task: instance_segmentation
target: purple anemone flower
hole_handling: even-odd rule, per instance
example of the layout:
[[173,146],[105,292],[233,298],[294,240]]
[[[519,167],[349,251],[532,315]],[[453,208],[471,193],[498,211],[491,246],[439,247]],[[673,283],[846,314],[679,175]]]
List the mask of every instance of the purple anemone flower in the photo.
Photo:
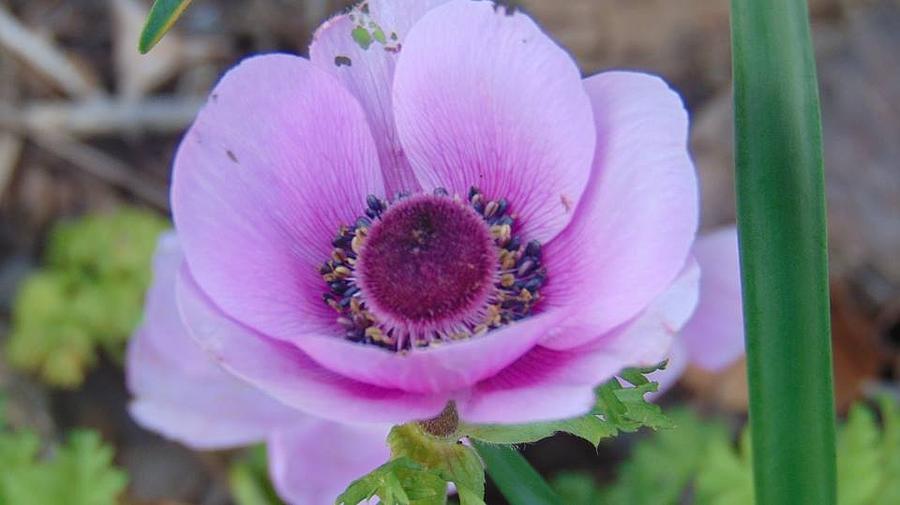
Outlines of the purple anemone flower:
[[[573,59],[524,14],[469,0],[371,0],[350,13],[331,19],[317,31],[307,59],[284,54],[251,57],[224,75],[183,140],[174,163],[172,203],[176,232],[161,241],[144,321],[129,349],[128,365],[133,414],[143,425],[197,448],[230,447],[268,439],[273,478],[280,493],[292,503],[328,503],[351,481],[387,460],[384,438],[390,425],[434,417],[453,401],[462,420],[472,423],[522,423],[583,415],[594,402],[593,388],[627,366],[653,365],[665,359],[698,302],[700,267],[717,257],[692,254],[698,218],[697,181],[686,145],[689,120],[678,96],[659,78],[634,72],[606,72],[582,80]],[[722,317],[701,328],[694,341],[719,338],[716,324],[737,325]]]

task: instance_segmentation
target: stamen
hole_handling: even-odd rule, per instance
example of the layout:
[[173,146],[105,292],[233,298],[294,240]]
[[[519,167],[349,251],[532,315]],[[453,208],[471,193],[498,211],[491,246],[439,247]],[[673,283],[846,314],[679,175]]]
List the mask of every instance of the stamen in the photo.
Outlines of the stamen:
[[[411,196],[408,192],[398,193],[392,204],[371,194],[366,198],[364,214],[352,225],[341,226],[334,240],[331,257],[318,269],[328,290],[323,294],[323,301],[337,313],[336,322],[349,340],[403,352],[416,347],[435,346],[445,342],[473,338],[529,316],[541,300],[540,289],[546,280],[546,270],[542,264],[541,244],[534,240],[526,242],[515,231],[515,215],[510,213],[507,199],[489,200],[478,188],[472,186],[465,200],[451,196],[445,188],[435,188],[432,197]],[[396,204],[407,201],[404,205],[415,205],[419,198],[445,198],[457,205],[469,207],[482,220],[495,253],[488,296],[473,310],[465,310],[452,317],[455,309],[443,314],[443,304],[413,315],[418,308],[405,298],[398,301],[404,308],[399,315],[390,311],[400,307],[382,307],[379,318],[371,306],[373,293],[368,293],[361,284],[359,260],[373,229]],[[389,251],[393,254],[411,254],[407,262],[427,269],[429,273],[423,277],[410,277],[409,273],[397,274],[396,279],[420,279],[415,286],[406,286],[407,291],[421,290],[423,294],[433,294],[455,285],[452,272],[445,278],[441,268],[460,269],[457,255],[472,250],[469,244],[460,243],[457,251],[430,252],[439,262],[434,264],[417,255],[425,253],[417,247]],[[427,249],[431,228],[409,228],[410,240],[419,241]],[[465,294],[447,297],[448,306],[465,306]],[[377,263],[384,257],[383,251],[379,256],[366,258]],[[400,321],[404,313],[416,317]],[[443,265],[441,260],[444,256],[449,263]],[[478,239],[468,233],[464,238]]]

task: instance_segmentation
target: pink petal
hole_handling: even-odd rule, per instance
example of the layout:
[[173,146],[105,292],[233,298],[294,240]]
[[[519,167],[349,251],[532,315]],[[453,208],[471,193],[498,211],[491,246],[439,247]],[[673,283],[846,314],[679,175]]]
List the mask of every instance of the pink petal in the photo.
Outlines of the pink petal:
[[681,336],[692,363],[711,371],[718,371],[730,365],[744,353],[744,339],[740,271],[736,228],[730,227],[700,237],[694,247],[694,253],[702,269],[700,284],[700,301],[695,313],[682,332]]
[[389,461],[390,452],[386,444],[386,439],[390,426],[371,425],[348,425],[316,420],[289,430],[278,431],[269,438],[268,449],[270,473],[277,491],[282,498],[292,505],[328,505],[334,503],[337,496],[345,490],[351,482]]
[[419,180],[426,189],[442,186],[462,196],[475,184],[491,199],[507,198],[526,238],[548,241],[568,224],[589,177],[595,134],[589,102],[573,59],[542,32],[530,18],[521,13],[509,15],[489,2],[451,1],[428,12],[410,30],[398,61],[394,80],[393,101],[398,135]]
[[228,371],[265,391],[286,404],[322,418],[345,422],[390,422],[399,423],[432,417],[442,410],[448,399],[448,395],[423,395],[366,384],[335,373],[321,366],[292,344],[268,338],[227,317],[202,293],[186,268],[182,268],[177,283],[176,291],[181,314],[193,337]]
[[285,406],[222,370],[189,336],[178,315],[175,299],[175,274],[182,260],[175,236],[171,234],[161,238],[155,259],[154,282],[148,294],[144,322],[129,343],[126,364],[129,388],[135,397],[130,407],[131,414],[143,426],[197,449],[216,449],[246,445],[263,440],[273,429],[291,426],[306,416]]
[[[340,15],[324,23],[316,32],[309,50],[311,62],[334,76],[358,99],[364,110],[375,139],[384,179],[386,194],[391,196],[401,191],[413,191],[420,188],[400,144],[394,124],[391,97],[394,70],[399,53],[385,48],[399,47],[404,43],[406,34],[415,21],[430,9],[447,0],[406,0],[380,1],[370,0],[368,21],[376,22],[388,39],[386,46],[374,41],[366,50],[352,38],[351,34],[360,22],[366,22],[357,9],[351,14]],[[395,41],[391,36],[396,35]]]
[[537,347],[495,376],[481,382],[474,388],[468,401],[460,404],[460,415],[469,422],[492,423],[520,423],[568,418],[584,414],[589,410],[594,400],[593,389],[626,367],[655,365],[666,358],[672,345],[674,335],[687,321],[696,303],[700,271],[695,262],[691,261],[672,285],[635,319],[588,344],[574,348],[559,350]]
[[337,80],[304,59],[287,55],[268,55],[247,59],[223,76],[181,144],[176,157],[173,176],[172,199],[175,222],[191,271],[206,292],[227,314],[271,336],[289,341],[334,323],[333,312],[321,302],[323,282],[316,268],[331,255],[331,242],[341,224],[353,223],[365,207],[366,194],[382,194],[383,188],[375,147],[361,107]]
[[308,337],[298,344],[311,357],[328,369],[360,381],[387,388],[394,388],[416,393],[446,395],[465,388],[498,372],[528,351],[545,333],[559,324],[563,313],[559,311],[538,315],[466,341],[453,342],[424,349],[413,349],[406,353],[394,353],[370,346],[356,344],[346,340],[327,337]]
[[695,171],[687,150],[688,118],[680,99],[661,79],[643,74],[623,72],[607,72],[585,79],[584,84],[591,98],[596,122],[597,148],[591,179],[570,226],[543,249],[549,281],[543,290],[547,307],[577,305],[581,316],[581,329],[563,333],[543,343],[555,349],[580,345],[635,316],[668,287],[684,265],[696,232],[698,216],[698,193]]

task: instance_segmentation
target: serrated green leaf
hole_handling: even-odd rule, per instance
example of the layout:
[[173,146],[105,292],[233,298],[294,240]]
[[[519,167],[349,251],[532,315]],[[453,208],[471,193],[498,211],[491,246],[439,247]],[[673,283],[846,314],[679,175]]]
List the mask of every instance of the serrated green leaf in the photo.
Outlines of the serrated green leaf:
[[435,473],[430,471],[409,458],[401,457],[390,461],[352,483],[335,501],[335,505],[356,505],[376,496],[379,498],[381,505],[443,505],[446,501],[446,481]]
[[438,438],[424,432],[416,422],[392,428],[387,440],[391,450],[392,460],[365,476],[353,482],[336,501],[336,505],[353,505],[377,496],[382,505],[402,504],[421,505],[446,505],[448,482],[456,486],[462,505],[484,505],[484,470],[480,459],[474,450],[452,438]]
[[[40,440],[37,435],[30,431],[21,431],[14,433],[0,433],[0,467],[7,469],[12,469],[20,467],[24,465],[29,465],[37,456],[40,449]],[[0,489],[5,488],[1,480],[5,478],[0,474]]]
[[881,438],[876,418],[873,412],[863,405],[857,405],[851,409],[847,422],[839,434],[837,450],[839,454],[837,470],[839,483],[838,490],[838,502],[842,505],[867,505],[872,504],[880,484],[882,459],[880,449]]
[[605,491],[605,500],[598,503],[641,505],[677,505],[685,489],[691,482],[706,459],[709,445],[714,439],[730,444],[730,437],[726,429],[719,423],[702,421],[691,411],[685,409],[672,412],[670,417],[675,429],[661,431],[639,441],[634,445],[629,459],[619,466],[616,482]]
[[[882,427],[879,427],[875,413],[865,405],[857,405],[852,408],[847,420],[838,430],[837,464],[838,472],[837,505],[883,505],[900,502],[900,427],[897,423],[897,402],[881,400]],[[754,490],[752,477],[752,455],[749,430],[745,430],[736,449],[725,437],[715,437],[696,478],[696,505],[752,505],[754,501]]]
[[495,424],[478,425],[462,424],[460,431],[469,437],[491,443],[500,444],[509,444],[532,443],[559,433],[568,433],[586,440],[597,446],[603,439],[617,435],[620,431],[631,432],[643,427],[655,429],[669,429],[674,425],[662,412],[661,408],[645,399],[645,395],[657,390],[658,385],[646,379],[644,375],[660,369],[665,363],[656,367],[644,369],[624,369],[621,374],[633,387],[624,387],[619,380],[614,378],[596,389],[597,400],[594,409],[585,416],[557,421],[511,425]]
[[[589,475],[564,473],[554,479],[554,487],[568,505],[679,505],[683,503],[698,505],[753,505],[752,455],[749,432],[745,429],[736,447],[724,425],[714,421],[703,421],[690,411],[676,410],[670,417],[676,429],[658,431],[634,444],[630,457],[618,468],[616,483],[602,489]],[[855,406],[838,432],[838,505],[883,505],[900,503],[900,408],[896,401],[885,398],[880,401],[881,427],[873,410],[863,405]],[[693,501],[684,501],[692,495]]]
[[754,505],[754,490],[752,476],[752,462],[749,430],[745,430],[738,451],[734,451],[729,440],[716,439],[711,441],[705,460],[696,479],[696,505]]
[[[670,419],[664,414],[659,406],[646,400],[645,395],[656,392],[658,388],[658,384],[654,382],[648,382],[642,385],[633,387],[622,387],[618,384],[609,383],[613,393],[618,402],[617,406],[624,407],[624,415],[620,412],[616,413],[619,417],[617,427],[623,431],[634,431],[642,427],[648,427],[655,430],[672,428],[674,426]],[[605,402],[607,398],[602,394],[597,407],[598,412],[602,414],[608,412]]]
[[112,466],[113,450],[102,443],[96,432],[79,430],[71,433],[66,444],[57,450],[55,456],[46,461],[38,461],[39,439],[33,433],[26,431],[0,433],[0,466],[4,469],[0,475],[0,505],[49,505],[53,504],[80,505],[115,505],[128,480],[124,473]]
[[583,417],[560,421],[514,425],[489,424],[477,425],[464,425],[463,430],[468,436],[487,442],[498,444],[511,444],[532,443],[554,435],[558,433],[569,433],[584,439],[596,446],[603,439],[615,435],[618,431],[613,425],[600,419],[597,415],[591,414]]
[[883,476],[877,493],[874,499],[875,504],[887,504],[900,503],[900,403],[885,396],[879,402],[883,426],[882,435],[879,446],[882,456],[881,472]]
[[141,53],[145,54],[157,44],[161,39],[171,28],[191,2],[191,0],[155,0],[141,33],[138,48]]
[[651,373],[665,369],[668,365],[668,360],[664,360],[664,361],[656,365],[649,367],[626,368],[619,375],[620,377],[635,386],[642,386],[652,382],[645,376]]

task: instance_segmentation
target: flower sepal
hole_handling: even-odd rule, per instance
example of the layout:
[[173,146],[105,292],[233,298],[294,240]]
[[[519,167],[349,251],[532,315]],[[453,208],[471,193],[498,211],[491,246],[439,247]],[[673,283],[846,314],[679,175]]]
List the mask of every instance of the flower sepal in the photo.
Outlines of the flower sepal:
[[392,505],[415,503],[425,505],[440,505],[446,503],[446,482],[435,472],[428,470],[408,457],[393,459],[352,483],[335,501],[335,505],[355,505],[368,502],[376,496],[381,504]]
[[604,439],[616,436],[621,432],[633,432],[645,426],[655,430],[675,427],[657,404],[651,403],[645,396],[658,390],[658,385],[646,376],[666,368],[667,361],[651,367],[624,369],[611,380],[597,387],[595,404],[589,413],[579,417],[557,421],[521,424],[468,424],[459,421],[455,405],[451,401],[440,415],[430,420],[408,423],[394,427],[386,438],[392,452],[390,461],[352,483],[336,500],[335,505],[356,505],[377,496],[383,505],[402,504],[442,505],[446,503],[447,485],[453,483],[458,493],[461,505],[484,505],[484,469],[481,459],[473,448],[462,442],[467,438],[494,444],[519,444],[536,442],[562,431],[584,439],[596,446]]
[[[484,505],[484,466],[474,449],[460,442],[459,438],[454,436],[442,436],[430,434],[420,421],[394,427],[389,434],[387,440],[391,450],[391,460],[368,474],[350,484],[347,490],[336,499],[336,505],[357,505],[377,496],[381,505],[419,504],[424,505],[443,505],[447,503],[448,483],[453,483],[459,496],[460,505]],[[451,403],[445,411],[454,410]]]

